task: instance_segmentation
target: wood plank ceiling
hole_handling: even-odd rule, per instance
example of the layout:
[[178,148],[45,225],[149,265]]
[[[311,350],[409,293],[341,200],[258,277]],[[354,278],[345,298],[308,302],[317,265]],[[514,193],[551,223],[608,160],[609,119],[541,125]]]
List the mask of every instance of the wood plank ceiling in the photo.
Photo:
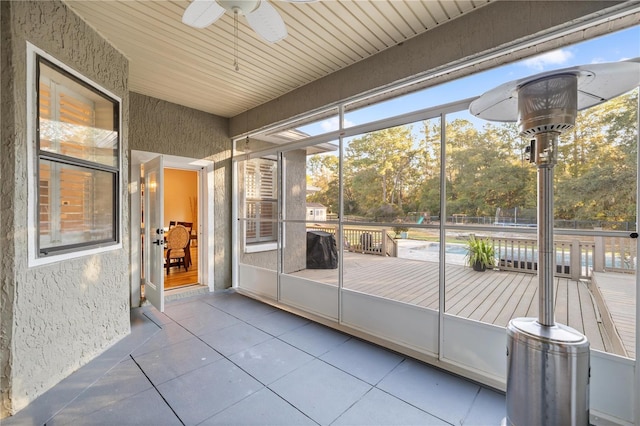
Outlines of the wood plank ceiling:
[[233,15],[227,12],[215,23],[204,29],[196,29],[183,24],[181,18],[189,0],[123,1],[91,1],[65,0],[68,6],[128,57],[130,64],[129,86],[131,91],[226,117],[231,117],[282,95],[301,86],[341,69],[467,13],[471,13],[493,0],[337,0],[302,2],[270,1],[284,19],[289,36],[275,44],[264,42],[248,25],[244,17],[240,17],[238,49],[240,70],[234,71],[234,42]]

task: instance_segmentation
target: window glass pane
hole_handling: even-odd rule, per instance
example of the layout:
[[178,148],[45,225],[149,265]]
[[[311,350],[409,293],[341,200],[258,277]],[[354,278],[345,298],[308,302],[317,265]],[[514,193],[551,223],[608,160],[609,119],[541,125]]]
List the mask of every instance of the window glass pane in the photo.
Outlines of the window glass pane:
[[[309,203],[308,197],[312,194],[308,172],[310,157],[306,149],[289,150],[283,154],[282,177],[284,207],[282,258],[280,285],[280,297],[286,300],[297,300],[301,308],[307,308],[326,318],[337,319],[338,285],[338,229],[335,222],[330,223],[326,221],[327,206],[320,203]],[[297,296],[304,287],[305,297],[301,299]],[[309,216],[309,210],[313,210],[313,216]],[[335,180],[339,179],[336,173]]]
[[595,226],[610,230],[635,231],[637,124],[638,88],[600,105],[579,112],[573,129],[561,134],[558,144],[558,156],[555,171],[555,228],[593,229]]
[[114,167],[118,166],[118,135],[116,117],[116,103],[92,90],[41,62],[40,67],[39,90],[39,136],[40,150],[98,163]]
[[247,242],[270,241],[275,241],[276,229],[277,224],[275,223],[277,210],[277,206],[276,201],[247,201],[246,205],[247,213],[247,225],[246,232]]
[[333,152],[319,154],[315,154],[307,157],[306,165],[307,171],[306,180],[307,184],[306,189],[307,221],[315,222],[336,221],[339,210],[339,159],[337,153]]
[[40,225],[39,246],[41,251],[61,246],[102,241],[115,241],[113,210],[116,177],[114,173],[73,166],[46,160],[40,160],[40,196],[39,211]]
[[346,221],[393,222],[403,218],[407,209],[414,210],[411,205],[415,204],[416,189],[423,178],[420,169],[420,146],[423,131],[420,123],[384,129],[348,139],[346,143],[344,162],[344,212]]
[[[270,220],[276,216],[273,212],[277,211],[277,200],[261,200],[256,198],[259,185],[259,164],[262,159],[253,159],[251,160],[239,160],[237,164],[238,180],[237,179],[238,189],[240,194],[238,206],[238,228],[237,239],[234,243],[240,248],[238,255],[238,285],[242,288],[264,297],[277,299],[277,273],[279,252],[277,248],[277,223]],[[270,204],[269,208],[263,208],[263,204]],[[262,217],[268,217],[268,220],[257,220]],[[260,241],[260,235],[265,237],[265,241]],[[267,209],[272,211],[267,213]]]
[[247,244],[270,242],[275,242],[277,238],[277,161],[268,159],[253,159],[245,162],[244,189],[246,195],[245,208],[245,234]]
[[[636,204],[638,89],[599,105],[579,112],[574,128],[561,134],[557,146],[557,164],[554,168],[554,247],[555,256],[553,297],[555,321],[569,326],[586,335],[593,349],[634,358],[635,297],[632,296],[637,255],[635,242],[628,235],[635,230]],[[524,152],[529,140],[520,136],[515,124],[478,121],[466,111],[447,115],[446,132],[447,226],[446,255],[447,271],[445,313],[505,327],[515,317],[537,317],[539,308],[538,251],[536,231],[536,165],[529,162]],[[484,253],[494,261],[483,273],[476,272],[471,264],[474,252],[481,257]]]
[[345,143],[344,180],[345,215],[343,228],[344,250],[344,288],[382,298],[413,305],[432,311],[438,311],[439,283],[439,263],[440,165],[440,119],[432,119],[361,135],[350,139]]
[[[515,123],[497,123],[478,120],[466,110],[446,116],[446,156],[447,204],[445,255],[447,278],[445,282],[445,313],[505,327],[516,311],[519,316],[530,316],[530,310],[537,308],[536,271],[532,268],[525,270],[528,265],[532,265],[536,236],[532,225],[536,219],[536,168],[525,159],[525,148],[530,141],[520,136]],[[508,227],[512,231],[496,231],[495,226]],[[524,265],[523,271],[516,272],[512,265]]]

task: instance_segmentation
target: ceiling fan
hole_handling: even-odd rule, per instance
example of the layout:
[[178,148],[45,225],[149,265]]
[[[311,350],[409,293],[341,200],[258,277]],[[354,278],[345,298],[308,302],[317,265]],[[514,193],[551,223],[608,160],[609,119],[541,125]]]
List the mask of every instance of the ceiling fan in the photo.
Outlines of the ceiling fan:
[[[283,39],[287,36],[287,30],[282,18],[276,9],[266,0],[193,0],[191,4],[187,7],[182,17],[183,23],[196,28],[204,28],[212,24],[222,16],[227,11],[232,12],[236,21],[238,15],[244,15],[252,29],[265,40],[271,43],[277,42]],[[294,2],[308,2],[311,0],[287,0]]]

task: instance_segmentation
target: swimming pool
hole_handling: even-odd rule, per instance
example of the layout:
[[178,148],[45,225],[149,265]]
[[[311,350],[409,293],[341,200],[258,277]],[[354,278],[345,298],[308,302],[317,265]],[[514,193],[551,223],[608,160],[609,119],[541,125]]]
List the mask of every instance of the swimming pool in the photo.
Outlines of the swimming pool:
[[[440,242],[421,242],[411,241],[413,242],[405,247],[407,250],[418,251],[425,251],[431,253],[439,253],[440,247]],[[467,254],[467,250],[464,245],[460,244],[445,244],[445,253],[450,254],[456,254],[465,255]]]

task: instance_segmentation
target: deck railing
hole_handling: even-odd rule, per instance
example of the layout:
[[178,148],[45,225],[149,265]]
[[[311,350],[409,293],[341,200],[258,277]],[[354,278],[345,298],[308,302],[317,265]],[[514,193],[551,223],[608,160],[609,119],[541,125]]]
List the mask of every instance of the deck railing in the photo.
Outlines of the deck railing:
[[[376,229],[345,227],[343,230],[343,238],[345,249],[354,252],[384,256],[397,257],[397,243],[386,229]],[[307,230],[318,230],[328,232],[336,235],[337,241],[337,227],[307,226]]]
[[[555,239],[556,267],[555,276],[573,279],[590,279],[592,271],[626,272],[631,273],[636,271],[637,253],[635,240],[626,237],[596,236],[571,239]],[[537,274],[537,239],[517,237],[500,237],[488,236],[494,246],[498,268],[502,270]],[[398,257],[398,244],[391,234],[385,229],[343,227],[344,248],[352,252],[393,257]],[[308,226],[307,230],[321,230],[336,235],[337,227]]]
[[594,242],[594,257],[593,262],[594,266],[594,270],[598,271],[625,272],[635,272],[637,265],[637,251],[636,240],[624,237],[601,237],[597,236]]
[[[556,266],[555,276],[575,279],[590,278],[592,271],[627,272],[635,272],[637,256],[635,241],[624,237],[613,237],[595,236],[594,241],[570,240],[555,240]],[[528,273],[537,273],[537,243],[535,239],[518,238],[490,237],[493,242],[498,263],[498,267],[502,270],[509,270]]]
[[[537,240],[518,238],[495,238],[490,238],[493,242],[499,269],[530,273],[537,273]],[[588,260],[593,258],[593,244],[581,242],[577,240],[568,241],[556,240],[554,244],[556,256],[556,267],[555,276],[576,279],[589,278],[593,264],[583,264],[582,259]]]

